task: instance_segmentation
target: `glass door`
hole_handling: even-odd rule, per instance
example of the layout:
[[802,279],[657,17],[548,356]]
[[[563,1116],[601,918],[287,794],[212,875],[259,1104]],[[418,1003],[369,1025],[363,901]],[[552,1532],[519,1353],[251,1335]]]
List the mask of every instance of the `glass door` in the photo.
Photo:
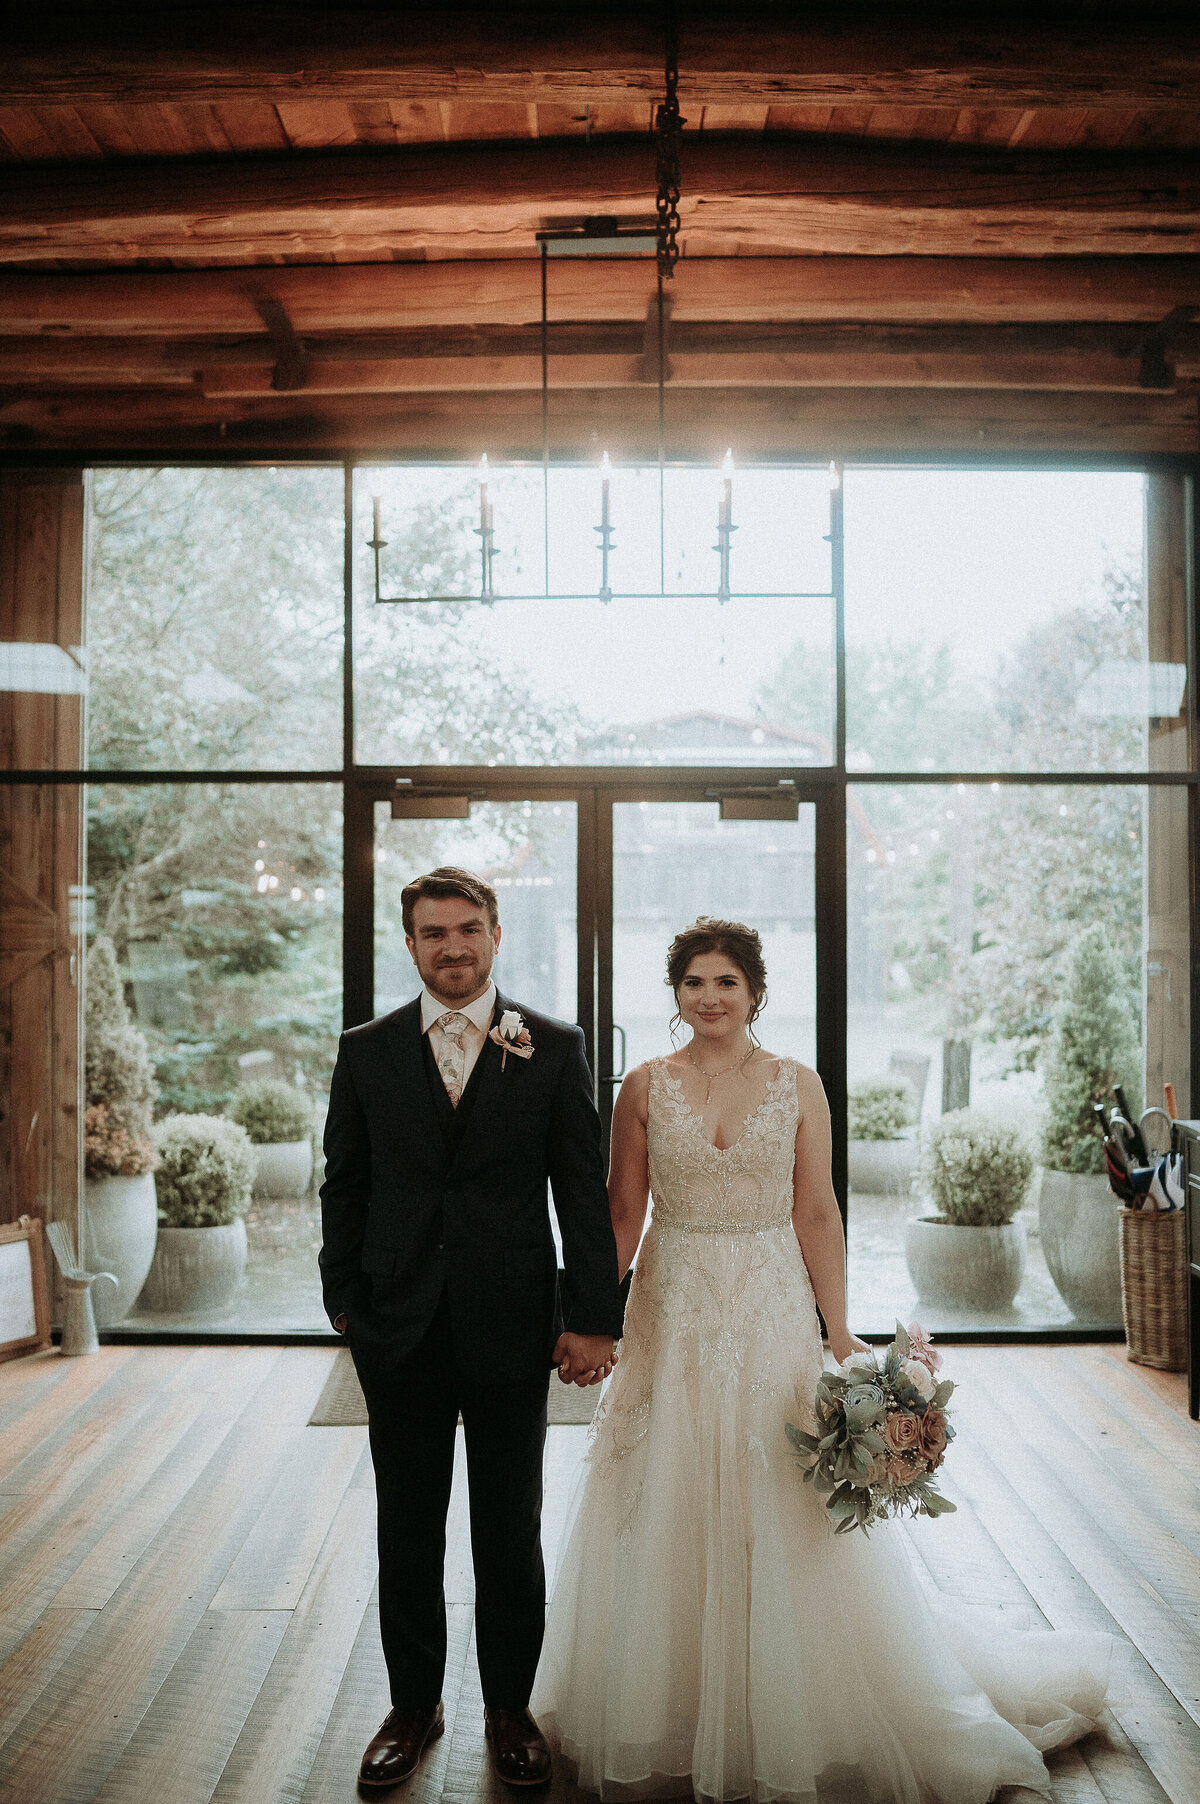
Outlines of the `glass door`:
[[612,1022],[615,1041],[613,1075],[672,1049],[670,1022],[675,1002],[665,982],[665,954],[674,935],[701,915],[742,921],[755,927],[762,937],[770,984],[768,1008],[759,1030],[772,1049],[813,1065],[816,1053],[815,804],[799,803],[795,819],[725,819],[719,799],[614,801],[612,812]]
[[538,782],[536,774],[510,773],[469,787],[461,775],[407,779],[376,771],[346,798],[359,823],[348,835],[346,972],[347,1022],[383,1015],[418,995],[419,981],[405,943],[401,913],[402,888],[418,874],[444,864],[460,865],[488,879],[498,893],[503,934],[495,980],[515,1000],[583,1027],[606,1131],[619,1081],[639,1062],[670,1051],[673,998],[665,983],[665,954],[674,935],[702,914],[748,922],[762,935],[769,976],[769,1000],[761,1031],[765,1045],[816,1067],[825,1084],[834,1117],[835,1188],[844,1199],[845,939],[838,874],[845,865],[844,823],[832,785],[765,784],[756,772],[721,772],[715,785],[667,776],[645,779],[605,772],[605,781]]
[[[498,988],[531,1007],[569,1022],[578,1019],[577,803],[572,798],[536,799],[482,795],[461,797],[400,795],[373,803],[373,894],[374,1015],[383,1015],[416,997],[422,986],[406,945],[401,914],[402,888],[419,874],[443,865],[461,866],[484,878],[497,891],[503,935],[494,973]],[[463,810],[438,818],[438,808]]]

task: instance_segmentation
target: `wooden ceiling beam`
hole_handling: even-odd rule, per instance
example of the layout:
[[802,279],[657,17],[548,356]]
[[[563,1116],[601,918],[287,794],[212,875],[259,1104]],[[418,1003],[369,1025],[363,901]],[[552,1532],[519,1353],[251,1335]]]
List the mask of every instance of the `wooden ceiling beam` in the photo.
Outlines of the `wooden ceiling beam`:
[[[1054,452],[1124,456],[1195,451],[1198,408],[1195,395],[1111,394],[1099,408],[1093,395],[910,389],[742,389],[682,391],[672,399],[667,422],[668,455],[718,461],[731,441],[736,456],[827,458],[843,453]],[[250,458],[280,454],[317,457],[353,454],[422,458],[540,458],[541,410],[537,393],[457,393],[313,398],[279,394],[243,400],[144,391],[113,394],[24,396],[0,400],[0,450],[19,456],[54,448],[155,460],[188,453]],[[615,459],[654,459],[658,405],[653,388],[578,393],[550,412],[550,446],[555,457],[593,462],[606,445]]]
[[[235,270],[61,273],[0,270],[0,335],[60,341],[105,337],[161,338],[243,336],[262,331],[255,298],[268,292],[281,303],[299,336],[415,329],[491,329],[528,327],[540,317],[539,269],[533,258],[464,262],[291,266],[247,272]],[[927,257],[861,257],[684,259],[671,285],[674,322],[802,323],[855,320],[878,323],[1155,322],[1200,299],[1200,256],[1172,255],[1141,258],[974,259]],[[655,287],[652,261],[568,260],[556,263],[549,273],[552,332],[561,331],[561,321],[642,323]]]
[[[1200,371],[1200,331],[1184,326],[1171,339],[1161,372],[1148,381],[1144,363],[1145,327],[1041,326],[911,327],[674,323],[669,338],[669,390],[697,387],[932,387],[1117,392],[1176,386],[1176,370]],[[312,395],[472,390],[495,392],[541,387],[539,328],[433,330],[297,341],[293,389]],[[265,395],[281,389],[277,347],[267,335],[240,341],[0,338],[0,390],[163,387],[229,396]],[[642,329],[634,323],[560,327],[549,368],[551,390],[642,386],[657,379],[656,358],[646,359]]]
[[[337,259],[503,257],[532,251],[536,230],[597,213],[643,218],[652,204],[654,169],[647,143],[615,139],[606,142],[404,148],[389,152],[197,159],[72,166],[71,174],[40,167],[0,175],[0,263],[126,264],[147,258],[194,264]],[[1200,253],[1200,154],[990,153],[945,147],[876,145],[831,139],[752,142],[712,139],[690,145],[683,170],[682,241],[691,255],[1010,255]]]
[[[362,7],[223,4],[191,9],[98,7],[64,20],[61,8],[27,9],[7,23],[0,103],[16,105],[347,101],[551,102],[572,107],[655,99],[662,87],[662,43],[657,19],[645,9],[593,3],[573,7],[457,8],[408,6],[400,15]],[[1200,42],[1194,29],[1151,17],[1082,16],[1035,26],[1019,9],[964,7],[959,18],[897,20],[894,10],[844,19],[806,11],[801,24],[784,9],[692,6],[683,21],[679,46],[683,105],[763,103],[807,106],[1192,109],[1200,81]]]

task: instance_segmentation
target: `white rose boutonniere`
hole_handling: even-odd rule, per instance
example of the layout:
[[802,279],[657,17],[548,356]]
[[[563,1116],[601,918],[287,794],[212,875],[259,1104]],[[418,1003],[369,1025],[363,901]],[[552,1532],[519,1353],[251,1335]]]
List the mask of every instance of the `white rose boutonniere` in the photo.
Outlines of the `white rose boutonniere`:
[[504,1069],[509,1052],[522,1059],[528,1059],[533,1055],[534,1049],[530,1033],[517,1010],[505,1010],[501,1015],[498,1023],[490,1029],[488,1037],[501,1047],[502,1055],[501,1069]]

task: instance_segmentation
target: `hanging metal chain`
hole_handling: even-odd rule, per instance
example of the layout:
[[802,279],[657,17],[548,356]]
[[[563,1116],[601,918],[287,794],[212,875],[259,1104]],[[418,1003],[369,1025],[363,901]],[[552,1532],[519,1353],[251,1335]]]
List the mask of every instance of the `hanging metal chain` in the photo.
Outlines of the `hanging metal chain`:
[[660,278],[672,278],[679,255],[678,240],[680,219],[678,207],[681,181],[680,162],[683,125],[687,122],[680,115],[677,93],[678,75],[678,52],[674,5],[668,0],[666,26],[665,97],[656,112],[657,168],[657,263]]

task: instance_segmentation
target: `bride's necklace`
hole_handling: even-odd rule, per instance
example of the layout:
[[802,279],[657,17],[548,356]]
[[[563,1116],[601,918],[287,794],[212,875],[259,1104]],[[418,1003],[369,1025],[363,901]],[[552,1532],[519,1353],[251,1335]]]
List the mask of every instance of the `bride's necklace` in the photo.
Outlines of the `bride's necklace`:
[[699,1065],[692,1055],[690,1042],[684,1050],[684,1055],[699,1075],[706,1079],[706,1090],[703,1107],[707,1107],[711,1097],[712,1083],[716,1078],[742,1069],[753,1057],[756,1048],[752,1045],[742,1058],[727,1066],[709,1072]]

